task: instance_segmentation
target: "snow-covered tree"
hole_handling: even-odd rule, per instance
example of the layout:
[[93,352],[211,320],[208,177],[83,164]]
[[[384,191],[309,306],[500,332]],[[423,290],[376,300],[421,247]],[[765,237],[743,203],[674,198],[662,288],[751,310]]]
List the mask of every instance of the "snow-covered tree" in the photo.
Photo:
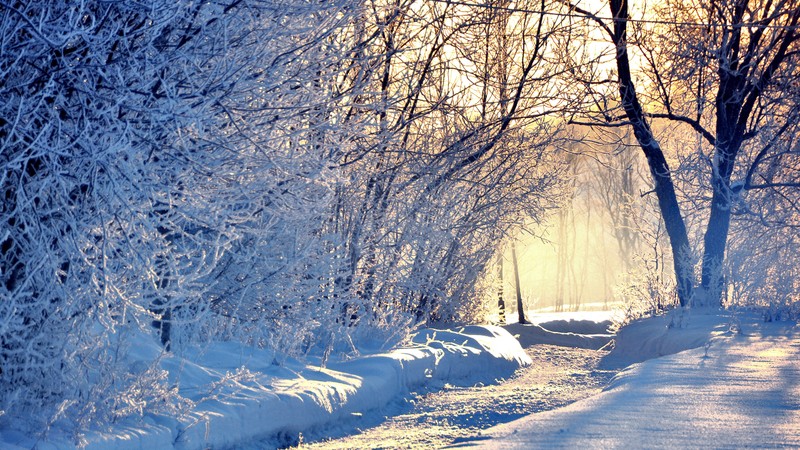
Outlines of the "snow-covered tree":
[[[626,0],[612,0],[601,10],[590,10],[577,4],[570,5],[571,12],[597,28],[585,34],[590,37],[603,35],[611,44],[611,52],[598,57],[573,71],[587,93],[586,122],[599,126],[630,126],[646,158],[673,253],[675,274],[681,306],[718,304],[725,289],[723,271],[732,217],[740,213],[748,198],[792,204],[797,194],[795,144],[798,102],[797,78],[800,40],[797,30],[800,12],[791,1],[666,2],[663,6],[632,5]],[[696,151],[698,164],[675,167],[664,152],[671,139],[654,133],[655,123],[669,120],[694,132],[695,140],[682,155]],[[705,223],[702,230],[702,266],[698,289],[695,284],[692,230],[686,225],[691,215],[685,210],[698,202],[706,202]],[[675,178],[683,169],[699,173],[702,185],[677,193]],[[775,194],[767,197],[755,193],[766,190]]]
[[[0,72],[0,136],[2,247],[0,324],[0,388],[4,418],[24,417],[33,428],[71,410],[70,417],[109,419],[161,403],[130,397],[138,378],[119,365],[124,358],[123,334],[146,332],[154,322],[166,347],[178,326],[195,331],[213,315],[228,311],[231,291],[246,286],[250,279],[237,280],[233,287],[228,273],[250,267],[254,278],[277,271],[277,278],[296,277],[299,262],[320,227],[320,213],[329,199],[329,160],[321,145],[311,145],[312,138],[342,147],[347,139],[310,120],[308,111],[337,101],[329,89],[314,79],[341,57],[335,31],[349,25],[352,2],[301,5],[293,2],[119,2],[20,2],[0,8]],[[267,298],[240,294],[241,309],[248,309]],[[270,294],[284,287],[277,279]]]
[[[345,0],[318,3],[277,0],[194,2],[22,2],[0,6],[0,166],[0,222],[0,296],[0,420],[23,420],[35,430],[66,419],[75,430],[150,411],[191,407],[167,381],[156,354],[132,364],[129,343],[151,338],[173,353],[216,339],[234,339],[293,355],[355,348],[360,339],[397,341],[419,322],[472,318],[480,308],[480,278],[506,232],[525,216],[540,216],[559,196],[558,166],[551,166],[547,147],[558,128],[546,120],[551,92],[544,9],[519,16],[485,15],[486,9],[430,2],[364,2]],[[483,58],[472,60],[456,51],[478,39]],[[487,56],[499,48],[505,56],[502,71],[495,68]],[[497,31],[499,40],[486,39],[486,25]]]

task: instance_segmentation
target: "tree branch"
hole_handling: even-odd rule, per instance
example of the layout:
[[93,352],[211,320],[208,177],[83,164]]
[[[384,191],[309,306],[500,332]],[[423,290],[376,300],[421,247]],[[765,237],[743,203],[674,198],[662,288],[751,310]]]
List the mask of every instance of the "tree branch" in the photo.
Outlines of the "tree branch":
[[614,35],[613,31],[605,24],[602,19],[595,14],[588,11],[575,5],[568,1],[563,2],[572,10],[576,12],[585,16],[595,22],[613,39]]
[[686,123],[703,136],[712,146],[716,144],[716,140],[713,134],[707,130],[696,120],[685,116],[674,114],[670,112],[668,113],[655,113],[647,114],[651,117],[656,118],[662,118],[674,121]]

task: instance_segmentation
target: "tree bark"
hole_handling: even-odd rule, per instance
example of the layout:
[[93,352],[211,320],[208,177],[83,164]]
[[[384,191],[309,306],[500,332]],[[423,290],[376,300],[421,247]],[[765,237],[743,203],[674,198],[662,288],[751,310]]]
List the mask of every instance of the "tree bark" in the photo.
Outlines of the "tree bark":
[[701,286],[703,294],[702,302],[706,305],[721,301],[723,288],[725,284],[722,268],[729,229],[731,216],[730,206],[727,200],[722,197],[715,188],[712,200],[710,217],[704,237],[704,252],[702,262]]
[[619,90],[624,110],[630,122],[639,145],[646,157],[654,184],[654,191],[657,196],[659,207],[670,241],[673,258],[679,301],[681,306],[689,306],[693,295],[693,270],[690,257],[690,247],[686,228],[677,198],[669,166],[661,148],[654,136],[637,96],[633,82],[627,48],[627,30],[628,4],[627,0],[610,0],[611,9],[614,25],[612,38],[616,49],[616,61],[619,80]]
[[501,251],[499,258],[499,281],[498,298],[499,320],[502,325],[506,324],[505,304],[504,295],[504,285],[503,256]]
[[522,299],[520,282],[518,265],[518,261],[516,251],[516,247],[514,243],[512,243],[512,260],[515,279],[516,293],[517,306],[518,314],[518,321],[521,325],[527,323],[524,313],[524,307]]

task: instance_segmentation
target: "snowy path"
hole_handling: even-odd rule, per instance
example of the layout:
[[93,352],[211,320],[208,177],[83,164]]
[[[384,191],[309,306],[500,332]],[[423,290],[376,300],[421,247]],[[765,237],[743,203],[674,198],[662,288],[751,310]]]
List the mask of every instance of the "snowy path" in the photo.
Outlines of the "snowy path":
[[629,367],[613,380],[609,388],[598,395],[554,411],[548,411],[495,427],[462,443],[462,447],[478,447],[492,449],[565,448],[800,448],[800,328],[790,323],[759,323],[756,319],[741,323],[742,334],[720,334],[704,347],[650,360]]
[[[420,330],[409,347],[338,363],[328,370],[306,365],[295,370],[274,366],[264,354],[220,343],[193,360],[165,358],[164,368],[178,360],[181,370],[170,372],[185,382],[184,389],[201,387],[247,362],[254,375],[218,389],[218,397],[204,401],[188,417],[200,419],[187,425],[187,417],[145,416],[142,421],[117,424],[113,429],[87,436],[88,450],[157,449],[200,450],[206,448],[264,449],[296,443],[300,431],[304,448],[657,448],[800,448],[800,325],[791,322],[764,323],[762,314],[747,311],[677,310],[665,315],[635,322],[619,330],[612,353],[571,347],[596,347],[609,338],[597,322],[576,319],[529,326],[467,326],[452,330]],[[39,442],[12,429],[0,429],[0,449],[77,449],[67,436]],[[625,368],[601,391],[611,374],[597,367]],[[500,384],[474,386],[476,382],[510,377]],[[309,444],[338,435],[347,437]]]
[[461,387],[447,385],[440,391],[427,393],[389,406],[381,412],[381,416],[389,416],[383,423],[377,423],[379,419],[356,418],[336,429],[321,430],[318,434],[328,436],[363,432],[325,442],[304,444],[302,448],[321,449],[370,448],[439,448],[469,436],[474,436],[482,430],[535,412],[551,410],[598,393],[612,374],[594,369],[605,352],[592,350],[544,345],[533,345],[525,350],[534,362],[531,366],[518,370],[513,377],[499,384],[485,386]]

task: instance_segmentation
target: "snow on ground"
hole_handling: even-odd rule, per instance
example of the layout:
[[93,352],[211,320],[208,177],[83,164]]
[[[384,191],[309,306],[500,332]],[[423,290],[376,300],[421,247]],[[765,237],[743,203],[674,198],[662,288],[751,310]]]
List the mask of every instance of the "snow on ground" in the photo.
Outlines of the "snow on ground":
[[524,349],[534,345],[543,344],[592,349],[601,349],[608,345],[614,337],[608,330],[613,316],[610,311],[582,311],[580,312],[541,312],[526,315],[526,324],[521,324],[515,321],[504,327],[518,339]]
[[[531,344],[523,347],[534,363],[516,371],[513,376],[499,383],[455,384],[446,381],[426,386],[374,412],[303,433],[302,449],[419,448],[440,448],[490,427],[536,412],[554,409],[598,393],[615,372],[596,370],[600,360],[607,352],[581,348],[587,338],[577,333],[607,332],[609,313],[589,313],[528,314],[528,320],[543,326],[511,324],[503,327],[512,331],[521,342]],[[250,449],[262,449],[278,446],[274,441],[261,441],[245,448]],[[560,346],[544,344],[543,341],[560,341]],[[561,330],[553,334],[549,329]]]
[[[688,311],[639,322],[623,329],[616,349],[608,356],[608,365],[624,364],[632,360],[642,361],[624,369],[603,393],[556,410],[536,414],[486,430],[478,436],[458,442],[454,447],[513,448],[800,448],[800,331],[795,324],[762,322],[759,316],[737,316]],[[645,359],[692,346],[697,348],[650,360]]]
[[532,324],[511,324],[506,326],[506,329],[516,337],[524,348],[539,344],[556,345],[570,347],[593,349],[600,349],[605,347],[613,339],[613,335],[607,334],[584,334],[572,332],[561,332],[551,331],[543,326]]
[[[411,448],[416,449],[430,449],[441,448],[461,439],[467,438],[495,425],[508,422],[532,413],[555,409],[596,394],[608,383],[613,373],[595,370],[605,351],[539,344],[524,349],[533,361],[532,365],[517,370],[513,376],[499,383],[462,386],[445,383],[432,390],[424,389],[410,394],[375,413],[304,434],[301,450],[387,449]],[[260,443],[242,450],[262,450],[270,446]]]
[[[597,324],[605,324],[612,321],[618,313],[614,310],[589,310],[585,311],[567,311],[563,312],[541,311],[527,312],[525,316],[527,322],[539,325],[546,323],[552,324],[558,322],[582,323],[591,327],[590,323],[596,325],[588,332],[582,334],[593,334]],[[570,328],[570,332],[581,333],[582,329]],[[513,320],[516,321],[516,315],[513,315]]]
[[[517,369],[532,363],[512,334],[525,345],[545,349],[547,344],[592,348],[610,339],[604,332],[609,322],[585,317],[530,316],[531,324],[509,324],[506,330],[492,326],[472,326],[451,330],[422,330],[407,347],[330,365],[326,368],[294,364],[276,365],[272,353],[228,343],[216,343],[198,354],[162,357],[160,363],[182,395],[198,404],[191,414],[181,417],[145,416],[143,420],[115,424],[111,430],[87,434],[82,442],[88,450],[233,448],[265,442],[292,443],[303,432],[323,429],[333,423],[381,421],[386,406],[412,397],[410,393],[445,389],[442,401],[474,406],[464,422],[471,427],[476,417],[486,425],[477,409],[500,408],[484,385],[510,376]],[[588,447],[800,447],[800,330],[789,325],[759,323],[760,316],[709,311],[683,310],[627,325],[615,337],[613,351],[604,350],[600,367],[620,372],[604,392],[559,409],[543,412],[454,439],[456,447],[516,448],[547,447],[575,448]],[[8,429],[0,430],[0,448],[75,449],[75,441],[57,435],[57,428],[45,442]],[[148,362],[159,357],[160,348],[154,343],[135,343],[132,354],[143,366],[131,365],[131,370],[145,369]],[[586,390],[575,395],[592,394]]]
[[[231,343],[213,344],[203,352],[181,358],[171,356],[161,359],[161,366],[168,371],[172,382],[179,386],[181,394],[197,403],[198,408],[183,418],[148,416],[141,421],[116,424],[108,432],[95,432],[84,436],[84,448],[95,450],[122,449],[182,449],[231,448],[245,442],[281,435],[290,436],[323,424],[370,412],[409,392],[431,382],[464,383],[468,385],[508,377],[518,368],[532,363],[515,338],[499,326],[464,326],[454,330],[421,330],[408,347],[334,364],[324,368],[309,366],[277,367],[271,353]],[[39,441],[11,430],[0,430],[0,448],[75,449],[76,443],[53,432],[48,441]],[[159,347],[147,343],[134,346],[131,356],[143,363],[159,358]]]

